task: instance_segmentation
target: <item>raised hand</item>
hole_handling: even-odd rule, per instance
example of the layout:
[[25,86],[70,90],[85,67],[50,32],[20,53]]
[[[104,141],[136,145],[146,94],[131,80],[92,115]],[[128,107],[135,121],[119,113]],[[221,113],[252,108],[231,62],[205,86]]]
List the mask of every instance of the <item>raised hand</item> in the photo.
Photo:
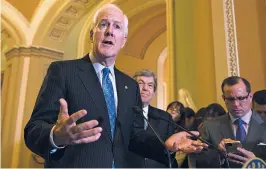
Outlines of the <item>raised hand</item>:
[[224,139],[219,143],[218,148],[220,151],[226,152],[225,144],[225,140],[227,139]]
[[80,119],[86,115],[88,111],[84,110],[81,110],[69,116],[67,103],[64,99],[60,99],[60,110],[56,124],[54,128],[54,143],[58,146],[63,146],[71,144],[75,144],[88,143],[96,141],[100,138],[102,130],[102,128],[100,127],[95,127],[100,123],[96,120],[93,120],[89,121],[76,125],[76,121]]
[[[190,139],[191,135],[189,133],[185,132],[180,132],[174,134],[166,140],[165,144],[166,144],[167,149],[174,152],[179,151],[183,151],[181,152],[187,153],[198,152],[202,150],[203,148],[208,146],[207,144],[196,141]],[[194,131],[192,131],[192,133],[198,136],[199,134],[198,132]]]

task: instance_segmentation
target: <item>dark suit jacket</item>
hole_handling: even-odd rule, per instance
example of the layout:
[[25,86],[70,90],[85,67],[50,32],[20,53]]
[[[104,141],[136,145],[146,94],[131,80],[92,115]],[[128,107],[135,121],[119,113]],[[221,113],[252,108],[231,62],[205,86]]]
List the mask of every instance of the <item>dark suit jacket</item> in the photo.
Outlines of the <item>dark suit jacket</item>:
[[[242,144],[243,148],[244,148],[249,151],[252,151],[256,156],[265,160],[266,153],[261,151],[260,150],[257,145],[257,144],[262,143],[266,143],[266,124],[264,120],[255,112],[253,110],[250,123],[245,141]],[[211,143],[218,147],[218,146],[222,139],[226,138],[230,138],[235,140],[235,137],[233,133],[233,130],[229,114],[228,114],[221,116],[216,118],[216,119],[204,122],[204,133],[201,133],[204,139],[205,139]],[[197,158],[196,165],[198,167],[207,167],[218,168],[220,167],[219,162],[219,157],[217,152],[213,150],[209,150],[201,153],[197,155],[196,160]],[[236,168],[242,167],[242,166],[231,163],[230,162],[230,167],[238,167]]]
[[[170,121],[173,121],[171,115],[168,113],[155,107],[149,106],[148,113],[148,119],[150,123],[157,133],[161,136],[162,140],[167,141],[165,140],[171,136],[171,135],[175,133],[175,126],[172,124],[163,120],[155,118],[153,117],[161,117]],[[131,168],[166,168],[170,166],[158,162],[151,159],[145,158],[136,154],[137,153],[129,152],[128,161],[130,169]],[[171,154],[171,158],[172,164],[173,167],[177,167],[177,163],[175,157],[175,153]],[[148,126],[147,128],[147,132],[151,133],[149,134],[154,134],[150,127]],[[165,154],[166,162],[167,160],[167,155]],[[151,114],[155,115],[151,117]]]
[[[83,58],[70,61],[61,61],[52,63],[49,68],[41,88],[31,117],[25,128],[24,133],[25,142],[28,148],[45,159],[45,167],[63,167],[79,168],[84,167],[93,168],[97,167],[106,168],[111,168],[114,159],[115,167],[127,167],[126,156],[128,152],[128,147],[138,147],[138,143],[142,149],[139,153],[149,151],[154,151],[149,154],[151,158],[163,161],[159,154],[163,154],[163,149],[160,145],[160,143],[154,136],[150,135],[143,129],[144,123],[142,117],[133,111],[132,107],[137,105],[141,107],[141,100],[137,83],[129,77],[115,68],[116,83],[118,99],[117,115],[115,133],[113,141],[111,135],[108,112],[103,92],[98,78],[88,55]],[[50,145],[49,136],[51,129],[56,122],[60,107],[59,98],[64,98],[68,104],[68,111],[70,115],[82,109],[87,110],[88,114],[76,123],[80,123],[101,117],[103,121],[101,125],[103,128],[102,134],[99,140],[95,142],[87,144],[69,145],[63,149],[59,149],[51,155],[50,150],[54,148]],[[153,149],[148,149],[153,145]]]

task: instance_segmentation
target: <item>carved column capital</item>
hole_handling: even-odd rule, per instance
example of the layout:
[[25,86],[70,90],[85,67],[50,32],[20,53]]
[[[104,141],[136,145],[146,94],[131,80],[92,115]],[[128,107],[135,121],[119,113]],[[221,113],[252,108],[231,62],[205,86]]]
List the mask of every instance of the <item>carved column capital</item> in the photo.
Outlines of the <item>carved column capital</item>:
[[54,50],[45,48],[43,47],[39,47],[32,46],[28,47],[20,47],[14,48],[10,50],[6,53],[6,59],[9,60],[16,56],[21,57],[29,56],[32,57],[46,57],[51,58],[57,60],[62,60],[63,58],[64,53],[59,51]]

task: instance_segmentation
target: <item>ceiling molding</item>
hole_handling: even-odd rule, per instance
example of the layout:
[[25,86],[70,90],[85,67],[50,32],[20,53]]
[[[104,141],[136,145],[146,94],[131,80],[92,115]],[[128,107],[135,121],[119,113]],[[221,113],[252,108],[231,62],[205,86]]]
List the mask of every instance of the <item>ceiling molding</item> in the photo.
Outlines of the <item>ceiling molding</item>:
[[125,14],[129,17],[127,18],[129,18],[133,17],[138,14],[151,8],[153,8],[158,5],[163,5],[163,4],[165,5],[166,4],[165,0],[151,0],[153,1],[149,1],[140,5],[135,8],[134,8]]
[[144,46],[141,50],[141,52],[140,56],[143,60],[144,59],[145,51],[146,53],[147,49],[154,40],[160,35],[166,31],[166,27],[163,28],[159,30],[154,34],[150,37],[150,39],[146,42]]
[[[126,44],[123,51],[125,55],[133,57],[140,59],[144,59],[145,53],[147,49],[154,40],[161,34],[166,31],[166,14],[165,12],[155,16],[154,16],[148,20],[146,20],[139,25],[137,27],[134,31],[130,33],[129,37],[129,41]],[[153,29],[150,28],[152,27]],[[141,38],[141,43],[140,41]]]
[[49,38],[58,42],[62,42],[64,38],[68,35],[71,30],[72,27],[87,13],[92,10],[87,10],[90,8],[94,8],[94,5],[99,4],[97,1],[81,0],[72,0],[74,1],[70,1],[66,6],[65,9],[58,14],[55,20],[52,24],[48,33]]
[[138,52],[135,52],[139,54],[133,54],[126,48],[130,48],[132,47],[131,43],[127,43],[127,45],[125,49],[122,51],[124,51],[124,55],[130,56],[133,57],[140,59],[142,59],[143,60],[148,47],[149,47],[152,42],[159,36],[166,31],[166,27],[163,28],[159,30],[155,33],[149,37],[148,41],[145,42],[144,46],[143,46],[140,48],[133,48]]
[[64,53],[59,51],[54,50],[45,48],[43,47],[36,47],[33,46],[29,47],[20,47],[14,48],[10,50],[6,53],[6,59],[9,60],[13,58],[14,57],[20,57],[31,56],[35,56],[39,57],[41,56],[50,58],[58,60],[62,60],[64,55]]
[[1,21],[2,26],[5,27],[6,31],[13,37],[16,43],[22,45],[26,45],[29,43],[30,39],[30,35],[29,23],[27,19],[15,8],[5,0],[2,1]]

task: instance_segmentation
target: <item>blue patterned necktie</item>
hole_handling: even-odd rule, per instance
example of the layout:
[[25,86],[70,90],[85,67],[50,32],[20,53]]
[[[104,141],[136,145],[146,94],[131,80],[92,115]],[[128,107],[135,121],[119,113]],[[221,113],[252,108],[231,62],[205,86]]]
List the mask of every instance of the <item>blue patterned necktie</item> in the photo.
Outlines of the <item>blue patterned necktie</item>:
[[111,80],[110,81],[109,75],[110,71],[109,68],[104,68],[103,71],[102,86],[108,111],[110,123],[111,132],[112,136],[113,139],[114,135],[115,125],[116,115],[116,109],[115,105],[114,92]]
[[240,119],[235,120],[235,122],[234,122],[237,126],[236,135],[236,139],[240,141],[241,143],[245,140],[246,134],[246,132],[243,125],[244,125],[244,124],[243,120],[239,118]]

